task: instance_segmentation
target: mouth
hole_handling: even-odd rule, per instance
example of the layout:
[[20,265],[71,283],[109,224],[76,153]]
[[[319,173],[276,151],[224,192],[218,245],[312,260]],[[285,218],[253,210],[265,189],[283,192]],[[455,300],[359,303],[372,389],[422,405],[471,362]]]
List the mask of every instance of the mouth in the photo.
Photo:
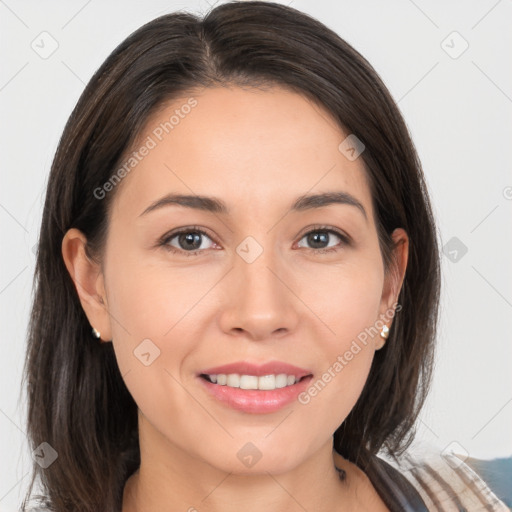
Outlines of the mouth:
[[248,390],[272,390],[279,389],[291,386],[301,382],[304,378],[312,376],[312,371],[281,361],[269,361],[263,364],[243,360],[201,370],[197,375],[203,379],[213,384]]
[[[207,395],[220,405],[239,412],[254,414],[266,414],[278,411],[292,404],[297,400],[299,395],[305,391],[313,378],[312,373],[290,365],[276,364],[268,364],[260,367],[252,366],[252,373],[236,373],[232,370],[233,365],[218,367],[199,373],[197,377]],[[250,371],[247,364],[237,364],[236,368],[245,372]],[[280,373],[269,373],[266,368],[279,368]],[[220,370],[228,373],[215,373]]]
[[285,373],[275,374],[271,374],[260,376],[245,374],[241,375],[237,373],[227,374],[207,374],[203,373],[198,376],[212,384],[246,390],[250,390],[271,391],[292,386],[312,377],[312,374],[301,376],[290,375]]

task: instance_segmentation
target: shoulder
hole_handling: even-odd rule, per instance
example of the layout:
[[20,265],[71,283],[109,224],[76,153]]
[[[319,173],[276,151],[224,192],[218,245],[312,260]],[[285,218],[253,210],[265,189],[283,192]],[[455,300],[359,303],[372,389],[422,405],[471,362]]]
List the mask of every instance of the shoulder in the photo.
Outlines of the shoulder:
[[461,511],[466,510],[472,512],[484,511],[501,512],[509,512],[509,508],[495,495],[483,479],[478,475],[460,458],[453,453],[443,452],[435,447],[422,445],[408,450],[398,458],[379,452],[379,457],[387,462],[400,472],[417,490],[430,511]]

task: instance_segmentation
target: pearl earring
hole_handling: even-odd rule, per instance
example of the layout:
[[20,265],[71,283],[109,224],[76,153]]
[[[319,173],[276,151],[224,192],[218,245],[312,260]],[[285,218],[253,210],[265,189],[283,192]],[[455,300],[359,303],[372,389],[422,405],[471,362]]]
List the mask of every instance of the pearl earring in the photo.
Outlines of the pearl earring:
[[101,335],[100,336],[100,332],[93,327],[92,328],[92,335],[97,339],[99,339]]
[[387,325],[384,325],[380,333],[380,335],[383,339],[387,339],[389,335],[389,327],[388,329]]

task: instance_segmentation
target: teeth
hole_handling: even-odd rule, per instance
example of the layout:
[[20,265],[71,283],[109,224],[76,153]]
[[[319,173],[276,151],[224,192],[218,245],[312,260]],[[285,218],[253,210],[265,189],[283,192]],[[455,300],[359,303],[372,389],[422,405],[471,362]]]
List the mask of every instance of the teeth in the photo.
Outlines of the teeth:
[[221,385],[226,385],[230,387],[245,389],[274,390],[295,384],[296,381],[301,379],[296,379],[294,375],[281,374],[260,376],[232,374],[207,375],[211,382]]
[[[239,379],[239,387],[242,389],[259,389],[259,377],[255,376],[245,375],[241,375]],[[236,387],[236,379],[233,378],[230,382],[228,379],[228,383],[234,387]],[[237,376],[232,376],[235,377]]]
[[240,380],[239,375],[235,374],[228,374],[227,377],[227,381],[226,385],[230,387],[240,387]]

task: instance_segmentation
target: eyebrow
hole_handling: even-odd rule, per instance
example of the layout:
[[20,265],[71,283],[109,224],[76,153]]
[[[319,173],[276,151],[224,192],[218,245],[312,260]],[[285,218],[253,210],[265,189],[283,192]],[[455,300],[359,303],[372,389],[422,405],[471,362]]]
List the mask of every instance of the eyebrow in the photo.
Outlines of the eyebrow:
[[[143,216],[152,211],[171,205],[176,205],[188,208],[200,210],[218,214],[229,215],[230,211],[226,204],[221,200],[213,197],[194,195],[183,195],[170,193],[164,196],[149,205],[139,216]],[[332,204],[343,204],[356,207],[362,213],[366,220],[368,220],[367,213],[362,203],[349,193],[340,191],[315,194],[308,194],[300,196],[291,204],[290,211],[301,211],[328,206]]]

